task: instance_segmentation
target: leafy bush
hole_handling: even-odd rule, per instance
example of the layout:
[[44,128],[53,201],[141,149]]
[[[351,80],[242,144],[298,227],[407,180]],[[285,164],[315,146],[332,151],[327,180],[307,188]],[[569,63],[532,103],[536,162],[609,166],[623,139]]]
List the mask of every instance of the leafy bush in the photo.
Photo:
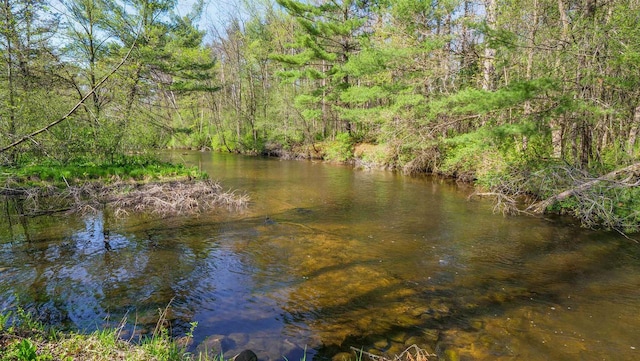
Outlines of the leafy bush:
[[325,156],[327,160],[345,162],[353,157],[353,141],[351,137],[348,133],[339,133],[335,138],[335,140],[327,143],[327,146],[325,152]]

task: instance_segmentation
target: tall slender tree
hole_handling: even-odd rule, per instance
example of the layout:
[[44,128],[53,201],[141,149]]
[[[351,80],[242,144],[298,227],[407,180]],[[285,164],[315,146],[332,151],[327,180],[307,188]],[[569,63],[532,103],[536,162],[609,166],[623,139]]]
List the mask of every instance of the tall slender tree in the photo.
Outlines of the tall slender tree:
[[274,54],[273,58],[292,66],[292,70],[286,74],[294,78],[313,82],[311,92],[298,97],[298,103],[307,109],[316,108],[316,112],[304,112],[310,121],[321,116],[323,127],[323,136],[327,136],[328,129],[334,132],[343,131],[350,133],[355,129],[351,122],[340,117],[339,110],[349,106],[341,101],[340,94],[353,85],[353,80],[344,67],[351,58],[361,50],[361,39],[369,35],[371,29],[371,2],[351,0],[323,2],[316,5],[292,0],[278,0],[278,4],[282,6],[297,20],[300,25],[295,44],[290,45],[296,50],[295,54]]
[[[36,127],[43,121],[41,113],[50,113],[43,110],[50,106],[42,96],[53,86],[51,73],[59,62],[49,42],[51,37],[57,30],[57,18],[47,13],[47,2],[42,0],[24,0],[20,1],[4,0],[0,4],[0,55],[2,59],[2,72],[0,76],[0,133],[3,139],[15,140],[27,129],[32,129]],[[7,161],[12,162],[17,161],[18,153],[14,151],[9,153]]]

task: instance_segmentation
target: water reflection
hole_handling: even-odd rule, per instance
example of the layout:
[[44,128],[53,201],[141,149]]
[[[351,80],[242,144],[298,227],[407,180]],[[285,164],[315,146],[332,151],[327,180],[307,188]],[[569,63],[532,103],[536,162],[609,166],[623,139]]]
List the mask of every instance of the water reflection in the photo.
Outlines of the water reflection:
[[[395,354],[414,342],[443,357],[479,360],[637,359],[637,332],[640,328],[640,253],[636,244],[616,235],[580,230],[563,223],[527,218],[505,218],[491,213],[491,205],[483,201],[470,202],[465,198],[469,191],[449,182],[308,162],[292,162],[193,152],[180,157],[204,168],[227,187],[249,191],[254,203],[242,212],[217,211],[194,218],[157,219],[136,215],[120,221],[104,213],[84,218],[69,216],[39,217],[4,217],[0,229],[0,300],[3,308],[22,303],[49,322],[87,330],[117,323],[127,315],[129,334],[143,335],[154,327],[159,311],[171,303],[169,319],[175,336],[187,332],[190,321],[197,321],[193,349],[223,349],[230,352],[252,347],[262,359],[299,359],[307,346],[309,357],[326,359],[353,346],[369,352]],[[3,205],[12,215],[19,207],[6,200]]]

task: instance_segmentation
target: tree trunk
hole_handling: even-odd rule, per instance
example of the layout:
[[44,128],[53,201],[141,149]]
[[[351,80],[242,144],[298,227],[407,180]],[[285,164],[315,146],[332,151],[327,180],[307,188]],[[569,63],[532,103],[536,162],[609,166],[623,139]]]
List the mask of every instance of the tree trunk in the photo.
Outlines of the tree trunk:
[[[566,122],[566,115],[563,115],[556,118],[552,118],[549,123],[552,139],[552,157],[558,159],[562,158],[565,154],[564,141],[565,130],[567,129]],[[562,29],[560,38],[561,46],[565,46],[569,39],[569,21],[566,12],[563,0],[557,0],[557,5]],[[560,76],[563,80],[566,72],[560,56],[556,56],[555,65],[554,69],[562,74]],[[575,136],[572,142],[575,143]],[[563,88],[562,90],[563,94],[565,91]]]
[[[532,72],[534,56],[535,39],[537,30],[538,22],[538,1],[534,0],[533,7],[533,11],[531,28],[529,34],[527,60],[525,75],[527,81],[530,81],[532,77]],[[530,100],[526,100],[524,104],[524,115],[526,119],[532,112],[532,105]],[[522,152],[526,151],[528,146],[528,138],[525,134],[522,137]]]
[[328,135],[328,116],[327,112],[326,91],[326,87],[327,83],[326,76],[327,71],[326,64],[325,60],[322,60],[322,75],[323,73],[322,82],[322,96],[321,103],[322,125],[323,139],[326,139]]
[[[482,89],[486,91],[493,91],[495,88],[494,80],[495,76],[495,62],[496,50],[487,45],[486,45],[484,50],[483,71],[483,76]],[[494,30],[496,24],[497,0],[485,0],[485,8],[487,25],[490,30]]]
[[550,119],[549,125],[551,129],[552,145],[552,157],[558,159],[562,158],[563,154],[563,129],[562,122],[556,119]]
[[[2,32],[5,32],[6,46],[6,57],[8,97],[8,133],[11,138],[16,137],[15,92],[16,90],[14,78],[13,65],[14,48],[13,39],[16,31],[13,27],[13,17],[11,5],[9,0],[4,0],[3,4],[5,15]],[[16,162],[16,153],[12,151],[9,155],[9,162]]]
[[640,104],[634,110],[633,120],[632,120],[627,147],[627,152],[629,156],[633,157],[635,153],[635,146],[637,138],[639,128],[640,124]]

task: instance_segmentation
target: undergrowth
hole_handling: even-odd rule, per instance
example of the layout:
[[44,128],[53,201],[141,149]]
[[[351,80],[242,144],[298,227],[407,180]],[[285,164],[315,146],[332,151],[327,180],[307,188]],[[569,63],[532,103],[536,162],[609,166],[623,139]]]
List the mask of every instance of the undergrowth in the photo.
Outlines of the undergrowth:
[[152,158],[131,156],[107,163],[101,163],[85,160],[80,160],[64,163],[53,160],[40,161],[36,163],[27,163],[0,169],[0,183],[25,187],[39,187],[51,185],[58,187],[66,187],[70,185],[84,183],[98,180],[107,184],[125,180],[130,180],[140,182],[170,179],[207,179],[208,175],[195,167],[187,167],[183,165],[164,162]]
[[588,187],[583,186],[592,182],[602,175],[600,170],[583,170],[558,161],[550,161],[536,164],[511,162],[509,166],[497,171],[478,177],[477,184],[495,194],[521,198],[524,202],[521,206],[522,210],[536,201],[548,199],[562,192],[576,190],[571,196],[551,203],[545,211],[551,213],[569,215],[580,221],[583,227],[595,229],[615,230],[625,233],[635,233],[640,231],[640,177],[635,174],[621,174],[618,178],[598,182]]

